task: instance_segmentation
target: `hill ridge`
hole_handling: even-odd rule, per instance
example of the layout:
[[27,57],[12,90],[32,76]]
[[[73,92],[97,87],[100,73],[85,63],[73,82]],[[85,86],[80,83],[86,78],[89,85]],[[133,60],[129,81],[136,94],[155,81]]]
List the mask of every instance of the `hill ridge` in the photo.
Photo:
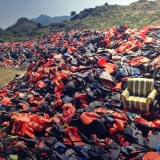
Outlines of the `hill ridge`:
[[48,25],[49,25],[53,23],[59,23],[65,20],[68,20],[68,22],[71,18],[71,16],[63,15],[65,16],[57,16],[53,17],[45,15],[46,14],[42,14],[36,18],[32,18],[31,21],[33,21],[37,23],[40,23],[45,26]]

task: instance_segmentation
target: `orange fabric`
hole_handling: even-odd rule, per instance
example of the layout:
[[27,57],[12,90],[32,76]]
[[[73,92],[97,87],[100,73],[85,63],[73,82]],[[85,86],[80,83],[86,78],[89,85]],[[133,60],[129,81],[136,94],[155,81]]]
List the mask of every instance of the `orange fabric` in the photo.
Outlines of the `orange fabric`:
[[4,123],[3,121],[3,125],[9,126],[10,124],[10,122],[9,121],[5,121]]
[[44,67],[44,73],[45,73],[49,74],[50,70],[50,68],[48,67]]
[[65,63],[61,62],[60,61],[59,65],[62,70],[68,70],[68,67]]
[[53,107],[58,107],[62,105],[62,101],[63,100],[59,99],[55,101],[54,100]]
[[72,66],[69,68],[70,71],[75,72],[77,69],[78,71],[78,67]]
[[53,118],[52,116],[53,120],[55,120],[57,123],[61,123],[62,119],[62,116],[59,114],[55,114]]
[[125,77],[124,79],[123,77],[121,81],[128,81],[128,77]]
[[153,67],[158,68],[157,65],[160,65],[160,55],[154,59],[151,64],[152,64]]
[[110,42],[111,42],[109,38],[106,38],[100,41],[100,42],[104,43],[103,42],[105,43],[105,47],[108,48],[110,44]]
[[30,103],[32,103],[36,105],[36,106],[40,106],[42,104],[42,100],[38,99],[40,100],[37,99],[37,100],[30,101]]
[[2,104],[5,103],[8,105],[10,103],[11,99],[12,98],[4,97],[1,102]]
[[141,56],[142,57],[135,58],[129,61],[129,63],[131,66],[135,66],[141,63],[145,63],[149,62],[149,59],[145,57]]
[[84,105],[88,105],[88,101],[84,99],[80,99],[82,98],[79,99],[82,104]]
[[49,119],[50,119],[50,116],[46,113],[44,113],[44,118]]
[[109,131],[110,134],[113,135],[117,133],[118,131],[118,129],[116,128],[110,128]]
[[29,121],[28,126],[36,131],[42,131],[43,127],[43,126],[37,123],[31,122],[30,123]]
[[123,42],[117,49],[117,53],[120,53],[124,52],[127,47],[131,47],[131,42]]
[[141,41],[137,40],[135,41],[129,46],[125,49],[125,52],[127,52],[138,49],[141,47],[142,47],[142,45]]
[[[53,125],[52,123],[54,118],[50,118],[48,114],[45,113],[44,116],[39,116],[36,114],[32,114],[31,116],[31,113],[20,113],[12,112],[11,117],[12,120],[14,121],[13,126],[11,133],[12,133],[24,136],[25,134],[29,136],[31,138],[35,138],[34,133],[34,131],[39,131],[39,132],[43,130],[45,127],[46,131],[50,128],[51,126],[51,129]],[[7,122],[6,123],[7,125]]]
[[80,65],[79,66],[78,68],[80,69],[84,69],[88,67]]
[[101,116],[97,115],[99,114],[88,112],[83,112],[80,117],[81,121],[85,124],[87,125],[91,123],[92,123],[93,120],[96,120],[96,118],[101,118]]
[[147,36],[142,33],[139,34],[139,35],[142,39],[143,37],[144,43],[154,43],[156,41],[152,38]]
[[26,127],[25,132],[25,134],[29,136],[30,138],[34,139],[35,137],[35,136],[32,130],[28,127]]
[[17,116],[16,121],[23,122],[30,122],[29,118],[27,117],[18,117]]
[[87,98],[87,94],[86,93],[82,93],[80,94],[76,93],[75,95],[75,99],[77,99],[81,98],[86,99]]
[[54,89],[54,93],[58,92],[61,96],[63,88],[57,81],[57,84]]
[[101,66],[103,66],[106,62],[106,58],[102,58],[98,60],[98,64]]
[[[68,138],[62,140],[67,140],[68,142],[70,141],[74,144],[72,145],[79,146],[84,146],[84,142],[83,144],[81,137],[77,134],[78,130],[76,127],[68,127],[66,133],[67,131],[66,136],[67,134]],[[66,141],[65,142],[66,144]]]
[[110,90],[116,91],[120,91],[122,88],[122,82],[120,82],[115,85],[117,86],[115,86]]
[[72,143],[70,139],[65,137],[63,137],[63,143],[68,146],[72,146]]
[[156,42],[154,41],[156,40],[152,38],[147,36],[144,40],[144,43],[148,44]]
[[114,111],[116,112],[111,113],[111,115],[115,118],[117,118],[123,120],[127,120],[127,116],[125,114],[121,113]]
[[152,122],[149,122],[142,118],[138,116],[135,116],[134,118],[134,122],[137,123],[141,123],[145,125],[152,126]]
[[42,89],[43,88],[44,88],[46,84],[42,81],[38,81],[37,83],[38,87]]
[[160,154],[156,153],[157,152],[149,151],[151,152],[147,152],[142,158],[142,160],[160,160]]
[[115,71],[114,70],[110,65],[111,64],[107,63],[103,66],[104,68],[104,70],[111,74]]
[[73,105],[71,103],[67,103],[65,104],[61,107],[63,111],[63,113],[62,113],[64,117],[66,117],[70,115],[70,114],[74,114],[76,110],[74,106],[73,108]]
[[68,51],[67,52],[71,54],[75,51],[77,51],[77,49],[73,47],[69,46],[68,47]]
[[19,104],[22,108],[24,110],[28,110],[28,105],[24,103],[19,103]]
[[39,123],[40,121],[39,116],[36,114],[34,114],[30,116],[30,122],[32,122]]
[[113,127],[121,131],[123,131],[125,126],[127,123],[128,122],[123,120],[117,119],[115,119],[115,123],[114,123]]
[[159,128],[160,126],[160,119],[157,119],[153,121],[151,126],[154,127],[155,127]]
[[44,118],[46,117],[40,116],[39,115],[40,122],[39,123],[43,125],[45,125],[49,123],[52,123],[52,119],[51,118],[49,119]]
[[135,123],[139,123],[139,122],[147,125],[147,121],[142,118],[138,116],[136,116],[135,115],[134,120]]

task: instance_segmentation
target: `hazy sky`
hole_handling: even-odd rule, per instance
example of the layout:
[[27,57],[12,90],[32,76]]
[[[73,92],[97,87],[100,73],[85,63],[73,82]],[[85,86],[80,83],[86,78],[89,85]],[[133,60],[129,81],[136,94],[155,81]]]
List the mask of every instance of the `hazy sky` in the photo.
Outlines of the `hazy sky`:
[[10,26],[16,22],[19,18],[24,17],[25,17],[29,19],[33,18],[37,18],[40,14],[44,14],[52,17],[57,16],[66,15],[70,15],[71,10],[72,11],[76,11],[78,13],[84,9],[87,8],[92,8],[96,6],[102,5],[108,2],[108,4],[112,4],[127,5],[138,0],[124,0],[120,1],[116,0],[0,0],[0,27],[4,29]]

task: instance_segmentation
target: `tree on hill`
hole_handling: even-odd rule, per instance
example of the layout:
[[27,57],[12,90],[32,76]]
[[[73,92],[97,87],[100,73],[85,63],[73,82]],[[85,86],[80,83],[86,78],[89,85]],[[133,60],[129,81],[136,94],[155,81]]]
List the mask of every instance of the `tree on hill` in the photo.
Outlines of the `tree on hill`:
[[0,33],[3,33],[4,31],[1,27],[0,29]]
[[77,13],[74,11],[73,11],[69,14],[72,16],[73,16]]
[[41,23],[37,23],[37,28],[41,28],[42,24],[41,26]]
[[12,33],[15,35],[18,33],[15,31]]

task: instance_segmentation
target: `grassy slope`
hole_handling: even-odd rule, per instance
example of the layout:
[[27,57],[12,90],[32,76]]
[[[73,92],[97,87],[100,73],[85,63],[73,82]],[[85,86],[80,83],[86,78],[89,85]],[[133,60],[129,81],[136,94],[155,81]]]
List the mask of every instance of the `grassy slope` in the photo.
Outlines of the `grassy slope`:
[[20,74],[26,72],[25,70],[21,70],[13,69],[0,68],[0,88],[7,82],[13,78],[14,78],[16,74]]

